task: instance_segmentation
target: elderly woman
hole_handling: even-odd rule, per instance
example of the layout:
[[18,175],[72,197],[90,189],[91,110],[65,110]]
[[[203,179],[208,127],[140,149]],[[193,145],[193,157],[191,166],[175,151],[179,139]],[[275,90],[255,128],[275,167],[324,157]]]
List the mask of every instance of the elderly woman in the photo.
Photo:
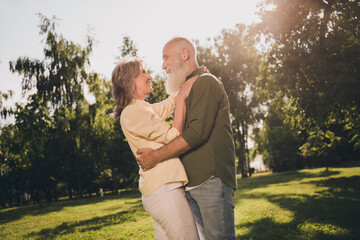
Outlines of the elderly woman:
[[[138,58],[126,58],[118,63],[112,73],[112,80],[113,94],[116,104],[114,116],[119,117],[123,132],[126,137],[132,151],[137,158],[136,152],[138,148],[151,148],[156,149],[168,143],[182,132],[185,115],[185,99],[188,95],[192,85],[195,79],[188,80],[182,87],[176,96],[171,96],[163,102],[151,104],[145,101],[145,96],[153,91],[151,84],[152,78],[147,72],[143,66],[142,60]],[[188,182],[185,170],[179,158],[174,158],[160,163],[151,170],[144,171],[139,167],[139,189],[142,194],[142,200],[144,207],[153,219],[153,225],[155,229],[155,235],[157,239],[198,239],[198,235],[194,219],[190,208],[186,199],[183,186]],[[164,121],[174,112],[175,107],[175,114],[172,126]]]

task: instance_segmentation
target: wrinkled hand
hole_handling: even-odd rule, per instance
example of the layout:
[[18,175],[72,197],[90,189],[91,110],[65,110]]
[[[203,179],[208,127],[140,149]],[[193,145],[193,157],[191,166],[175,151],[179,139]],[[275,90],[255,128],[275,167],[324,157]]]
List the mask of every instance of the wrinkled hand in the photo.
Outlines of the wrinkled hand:
[[150,148],[140,148],[137,150],[137,154],[141,155],[140,156],[136,158],[136,160],[143,171],[146,171],[151,169],[157,165],[158,163],[152,154],[154,150]]

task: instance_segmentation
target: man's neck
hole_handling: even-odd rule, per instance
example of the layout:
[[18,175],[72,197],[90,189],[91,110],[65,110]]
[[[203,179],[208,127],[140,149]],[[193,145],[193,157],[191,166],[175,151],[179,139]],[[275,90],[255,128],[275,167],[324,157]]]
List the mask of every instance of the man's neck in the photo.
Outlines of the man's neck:
[[188,67],[190,67],[189,70],[190,68],[190,73],[188,74],[190,74],[194,71],[199,68],[199,65],[197,64],[192,64],[192,65]]

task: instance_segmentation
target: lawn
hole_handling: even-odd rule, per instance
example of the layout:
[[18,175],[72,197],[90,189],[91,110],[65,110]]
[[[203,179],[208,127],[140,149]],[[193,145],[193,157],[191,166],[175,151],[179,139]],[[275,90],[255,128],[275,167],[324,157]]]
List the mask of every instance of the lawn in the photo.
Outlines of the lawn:
[[[306,240],[317,239],[360,239],[360,162],[354,162],[346,165],[331,167],[329,172],[324,172],[325,168],[301,170],[295,173],[288,172],[277,174],[257,174],[250,178],[238,179],[238,189],[235,193],[234,199],[235,205],[235,219],[237,239],[302,239]],[[123,192],[118,196],[109,195],[102,197],[94,197],[77,200],[69,200],[46,204],[44,206],[32,205],[16,208],[0,210],[0,239],[155,239],[150,216],[143,209],[141,202],[140,194],[136,192]]]

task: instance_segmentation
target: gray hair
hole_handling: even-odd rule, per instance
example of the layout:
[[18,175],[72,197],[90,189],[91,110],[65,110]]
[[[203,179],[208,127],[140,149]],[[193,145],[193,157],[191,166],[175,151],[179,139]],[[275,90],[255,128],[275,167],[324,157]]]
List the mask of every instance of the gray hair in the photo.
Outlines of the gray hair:
[[112,94],[114,98],[116,105],[112,114],[114,118],[118,118],[125,107],[131,103],[133,96],[135,92],[135,79],[139,76],[141,72],[142,60],[136,57],[126,57],[119,62],[113,70],[111,79],[112,81]]

